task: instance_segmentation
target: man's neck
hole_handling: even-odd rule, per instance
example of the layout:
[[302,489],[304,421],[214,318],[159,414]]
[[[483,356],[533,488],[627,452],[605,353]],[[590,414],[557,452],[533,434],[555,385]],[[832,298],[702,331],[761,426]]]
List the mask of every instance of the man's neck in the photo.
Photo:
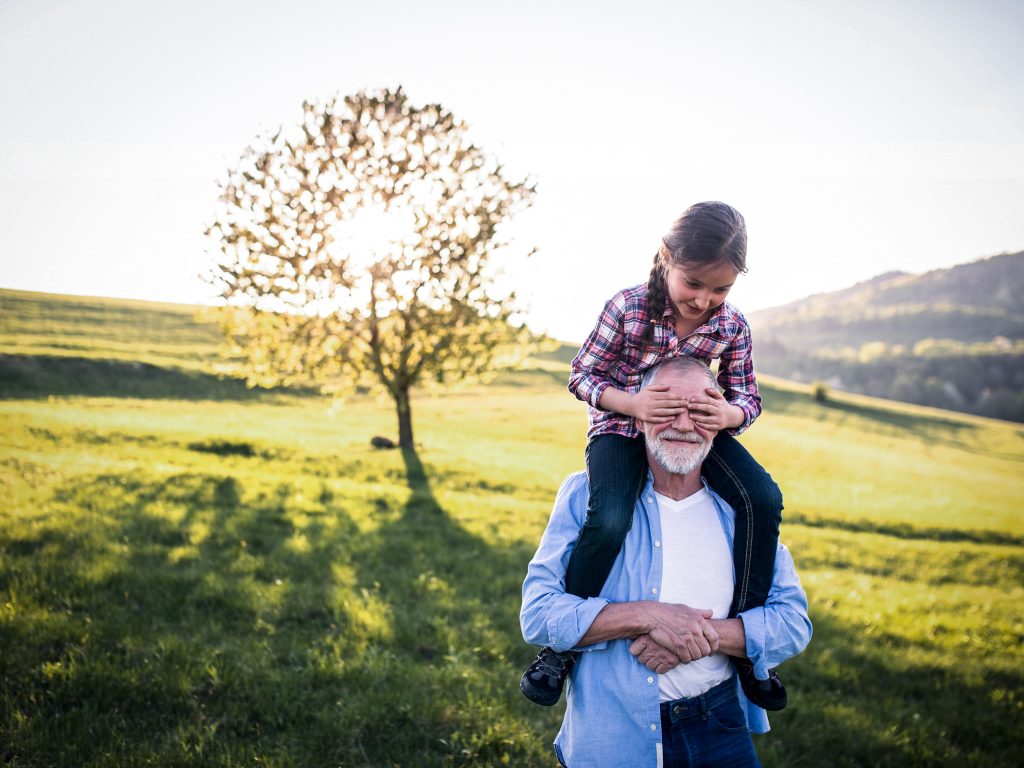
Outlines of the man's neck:
[[653,488],[655,492],[677,501],[688,497],[702,489],[701,474],[699,467],[686,475],[674,474],[667,471],[655,461],[649,461],[653,477]]

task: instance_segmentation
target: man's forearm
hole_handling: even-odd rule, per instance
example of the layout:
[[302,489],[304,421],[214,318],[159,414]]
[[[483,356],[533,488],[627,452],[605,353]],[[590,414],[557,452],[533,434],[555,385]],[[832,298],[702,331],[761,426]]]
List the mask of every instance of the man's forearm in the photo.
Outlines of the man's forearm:
[[608,603],[598,614],[580,641],[579,645],[584,646],[616,639],[635,637],[648,631],[649,621],[644,603],[639,602]]
[[742,618],[731,618],[729,619],[711,619],[710,624],[718,634],[720,651],[728,655],[741,658],[747,658],[746,639]]
[[705,657],[718,650],[719,643],[717,634],[709,621],[712,611],[695,609],[682,604],[663,603],[654,601],[611,603],[603,606],[578,644],[583,646],[605,641],[649,635],[653,641],[672,652],[682,663]]

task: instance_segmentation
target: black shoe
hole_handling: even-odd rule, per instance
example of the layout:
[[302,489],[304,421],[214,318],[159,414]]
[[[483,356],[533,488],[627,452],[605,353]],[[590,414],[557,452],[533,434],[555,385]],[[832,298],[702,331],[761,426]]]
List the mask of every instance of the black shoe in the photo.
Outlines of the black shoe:
[[754,704],[766,710],[775,711],[782,710],[787,705],[788,699],[784,685],[773,668],[768,671],[769,676],[767,680],[755,679],[753,665],[749,660],[732,658],[738,672],[742,689],[747,698]]
[[576,656],[573,652],[558,653],[549,648],[544,648],[537,656],[523,675],[520,682],[520,688],[524,695],[533,702],[543,706],[552,706],[558,702],[566,679],[575,662]]

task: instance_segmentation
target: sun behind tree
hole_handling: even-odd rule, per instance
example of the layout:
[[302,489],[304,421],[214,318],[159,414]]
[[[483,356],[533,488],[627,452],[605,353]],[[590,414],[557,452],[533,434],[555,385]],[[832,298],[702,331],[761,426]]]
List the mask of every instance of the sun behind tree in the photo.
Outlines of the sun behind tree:
[[535,186],[506,178],[499,163],[468,140],[466,126],[439,104],[412,106],[401,87],[304,103],[301,123],[258,138],[221,183],[220,208],[207,233],[217,245],[217,258],[209,277],[235,311],[227,313],[226,331],[247,362],[251,385],[312,384],[331,392],[383,386],[396,404],[400,446],[414,447],[409,390],[422,380],[448,381],[475,378],[524,355],[533,336],[517,320],[514,293],[497,288],[491,259],[506,243],[499,238],[499,226],[530,204]]

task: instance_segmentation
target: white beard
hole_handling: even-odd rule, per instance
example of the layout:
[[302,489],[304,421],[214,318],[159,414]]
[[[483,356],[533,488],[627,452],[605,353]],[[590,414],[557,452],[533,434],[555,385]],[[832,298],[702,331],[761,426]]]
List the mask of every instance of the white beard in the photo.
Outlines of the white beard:
[[[697,432],[683,432],[670,428],[663,431],[655,438],[648,437],[648,445],[652,455],[661,467],[673,474],[685,475],[700,467],[710,451],[712,446],[711,441],[705,440]],[[699,445],[698,449],[689,448],[690,445]],[[673,441],[665,440],[672,437]]]

